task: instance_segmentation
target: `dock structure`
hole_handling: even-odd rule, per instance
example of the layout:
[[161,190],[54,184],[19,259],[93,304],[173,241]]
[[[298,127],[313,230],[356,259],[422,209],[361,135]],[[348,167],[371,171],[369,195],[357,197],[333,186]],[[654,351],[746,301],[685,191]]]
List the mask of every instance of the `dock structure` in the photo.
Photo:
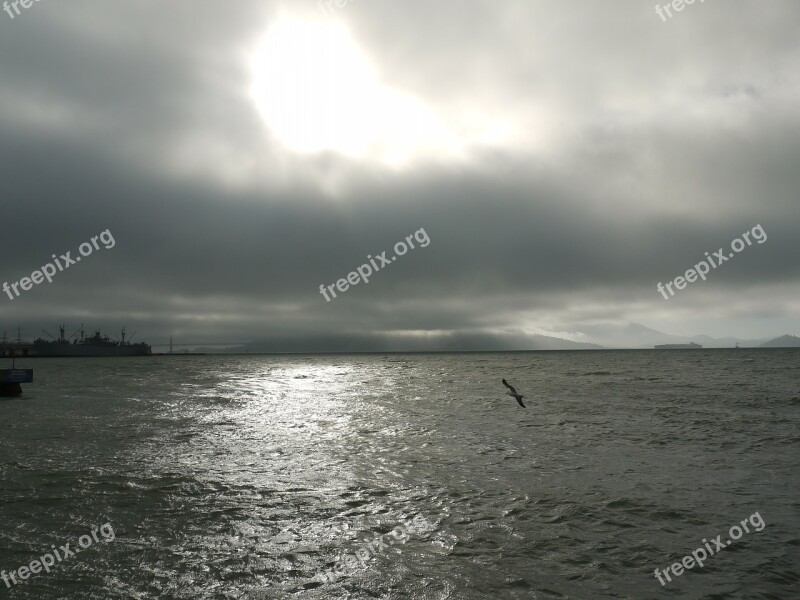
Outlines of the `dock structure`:
[[19,369],[14,368],[10,369],[0,369],[0,397],[13,397],[21,395],[22,392],[21,383],[33,383],[33,369]]
[[17,336],[17,340],[9,339],[5,330],[3,333],[2,339],[0,339],[0,357],[5,357],[12,358],[16,356],[19,357],[27,357],[36,356],[34,344],[32,343],[23,342],[21,338],[21,327],[18,327]]
[[0,356],[4,357],[11,358],[11,369],[0,369],[0,397],[15,397],[21,395],[22,391],[21,384],[33,382],[33,369],[16,369],[16,357],[26,357],[36,355],[33,351],[34,345],[23,343],[19,337],[16,342],[9,342],[4,334],[2,340],[0,340]]
[[34,345],[31,343],[4,342],[0,339],[0,357],[10,358],[13,357],[31,357],[36,356]]

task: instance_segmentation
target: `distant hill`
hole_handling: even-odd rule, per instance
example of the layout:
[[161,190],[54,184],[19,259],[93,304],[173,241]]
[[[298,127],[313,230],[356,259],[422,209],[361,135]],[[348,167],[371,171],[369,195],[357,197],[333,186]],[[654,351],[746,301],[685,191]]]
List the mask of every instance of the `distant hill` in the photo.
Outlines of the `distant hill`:
[[748,340],[743,340],[733,337],[715,338],[705,335],[696,335],[691,338],[692,341],[701,345],[706,348],[733,348],[738,343],[743,346],[756,346],[760,344],[756,341]]
[[246,344],[239,348],[226,351],[244,353],[324,353],[357,352],[425,352],[476,351],[562,350],[581,350],[602,349],[599,345],[548,336],[517,333],[490,335],[479,333],[456,333],[451,335],[433,334],[419,339],[410,336],[406,338],[371,334],[341,336],[333,335],[314,338],[281,338],[263,339]]
[[577,333],[584,342],[593,343],[615,348],[652,348],[655,344],[674,343],[680,343],[688,340],[660,332],[637,323],[629,323],[624,325],[612,324],[600,324],[588,325],[582,324],[574,327],[574,333]]
[[573,327],[574,332],[579,334],[581,341],[594,343],[613,348],[652,348],[656,345],[665,344],[686,344],[693,342],[700,344],[705,348],[733,348],[738,344],[742,347],[758,347],[768,339],[743,339],[732,337],[715,338],[705,335],[698,335],[691,337],[674,335],[661,332],[637,323],[629,323],[624,325],[611,324],[591,325],[578,325]]
[[788,334],[769,341],[760,346],[764,348],[779,348],[800,347],[800,337]]

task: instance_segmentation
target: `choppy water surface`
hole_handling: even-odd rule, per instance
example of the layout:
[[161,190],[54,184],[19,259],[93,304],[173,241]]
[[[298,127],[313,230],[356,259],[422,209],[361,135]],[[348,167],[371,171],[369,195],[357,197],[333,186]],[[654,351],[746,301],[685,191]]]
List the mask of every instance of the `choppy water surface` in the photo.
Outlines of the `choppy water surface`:
[[[116,535],[9,589],[0,580],[0,596],[11,598],[374,598],[411,599],[584,598],[798,598],[800,546],[799,458],[800,352],[794,350],[664,351],[246,357],[156,357],[141,359],[31,360],[36,379],[21,399],[0,402],[0,569],[14,570],[99,526],[110,522]],[[767,525],[662,587],[653,575],[758,510]],[[328,584],[319,577],[345,555],[415,516],[429,524],[412,529],[405,540],[377,550],[363,566]],[[526,411],[504,393],[503,376],[529,397]]]

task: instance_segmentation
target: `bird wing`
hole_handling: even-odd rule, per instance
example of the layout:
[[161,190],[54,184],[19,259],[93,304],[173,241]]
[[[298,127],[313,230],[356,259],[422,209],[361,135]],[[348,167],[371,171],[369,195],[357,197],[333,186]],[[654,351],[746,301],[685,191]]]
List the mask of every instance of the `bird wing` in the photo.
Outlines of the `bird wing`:
[[523,397],[519,396],[515,398],[521,407],[522,406],[523,408],[527,408],[526,407],[522,401],[521,398]]
[[503,385],[507,387],[513,394],[518,394],[517,390],[504,379],[502,381]]

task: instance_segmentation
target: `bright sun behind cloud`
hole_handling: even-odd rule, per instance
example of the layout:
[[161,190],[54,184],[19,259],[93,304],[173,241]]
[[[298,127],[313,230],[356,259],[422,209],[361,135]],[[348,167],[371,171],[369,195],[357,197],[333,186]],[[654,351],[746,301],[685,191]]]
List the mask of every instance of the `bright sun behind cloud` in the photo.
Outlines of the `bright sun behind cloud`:
[[285,18],[275,22],[268,32],[254,55],[252,94],[258,109],[267,126],[280,142],[292,150],[301,153],[332,151],[356,158],[369,159],[389,164],[403,164],[416,156],[430,154],[444,158],[459,156],[462,143],[420,99],[381,83],[378,74],[345,28],[333,22]]

